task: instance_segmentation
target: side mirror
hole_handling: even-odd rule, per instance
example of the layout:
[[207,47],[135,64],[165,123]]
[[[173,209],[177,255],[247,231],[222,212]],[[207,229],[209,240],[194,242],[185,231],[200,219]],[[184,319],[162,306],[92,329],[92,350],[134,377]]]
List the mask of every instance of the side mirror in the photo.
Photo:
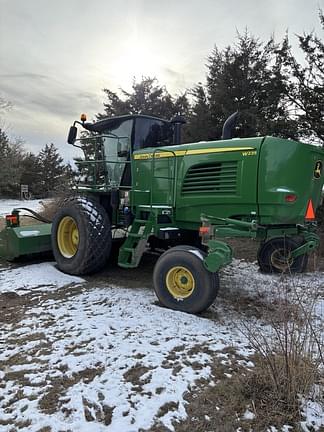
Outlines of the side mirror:
[[69,132],[67,140],[68,143],[73,145],[75,142],[77,135],[77,127],[75,126],[71,126]]

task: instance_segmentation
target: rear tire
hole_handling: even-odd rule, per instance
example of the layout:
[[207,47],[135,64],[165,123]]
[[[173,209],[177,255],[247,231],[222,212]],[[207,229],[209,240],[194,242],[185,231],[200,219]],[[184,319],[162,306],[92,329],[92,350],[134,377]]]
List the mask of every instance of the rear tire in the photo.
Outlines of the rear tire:
[[59,269],[66,273],[74,275],[83,275],[93,273],[101,269],[106,263],[109,257],[112,243],[110,221],[105,209],[99,204],[85,197],[76,197],[71,199],[67,200],[65,206],[59,209],[54,218],[52,226],[52,243],[53,253]]
[[168,308],[190,313],[198,313],[207,309],[214,301],[217,295],[219,286],[219,281],[218,274],[209,272],[203,265],[203,260],[206,254],[202,251],[194,247],[185,245],[181,245],[170,249],[160,256],[155,266],[153,274],[153,280],[155,292],[162,305]]
[[308,259],[308,255],[306,254],[300,256],[294,259],[290,256],[291,251],[297,248],[303,244],[304,240],[300,238],[282,237],[278,237],[269,240],[260,246],[257,257],[258,263],[261,271],[265,273],[300,273],[306,270]]

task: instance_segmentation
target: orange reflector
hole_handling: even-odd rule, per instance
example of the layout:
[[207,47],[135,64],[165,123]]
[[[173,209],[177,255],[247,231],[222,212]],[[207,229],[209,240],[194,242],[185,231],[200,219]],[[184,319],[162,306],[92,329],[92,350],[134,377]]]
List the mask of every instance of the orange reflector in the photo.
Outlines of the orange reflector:
[[199,233],[202,234],[208,234],[210,230],[210,227],[206,226],[201,226],[199,229]]
[[315,218],[315,214],[312,201],[311,198],[308,202],[307,211],[306,209],[305,219],[308,220],[314,220]]

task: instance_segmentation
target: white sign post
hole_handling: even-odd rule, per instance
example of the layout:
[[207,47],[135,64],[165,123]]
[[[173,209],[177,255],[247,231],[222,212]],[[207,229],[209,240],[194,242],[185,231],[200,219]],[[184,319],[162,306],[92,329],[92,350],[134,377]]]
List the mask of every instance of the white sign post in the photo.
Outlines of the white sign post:
[[25,185],[21,184],[21,197],[22,201],[24,199],[29,199],[28,186],[29,185]]

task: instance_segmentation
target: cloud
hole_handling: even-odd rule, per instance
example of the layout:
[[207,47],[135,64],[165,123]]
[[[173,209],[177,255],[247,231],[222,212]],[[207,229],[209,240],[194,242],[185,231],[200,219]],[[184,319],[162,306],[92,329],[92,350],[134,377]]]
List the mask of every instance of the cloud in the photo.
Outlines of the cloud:
[[240,32],[246,27],[254,34],[265,41],[273,31],[279,39],[288,26],[291,35],[314,29],[321,31],[317,17],[319,0],[294,0],[265,2],[258,0],[248,0],[242,3],[235,0],[184,0],[159,2],[148,0],[123,0],[118,8],[114,0],[97,0],[90,2],[83,0],[57,0],[51,3],[40,0],[19,1],[1,0],[0,29],[0,95],[13,104],[13,109],[6,114],[6,120],[11,126],[13,131],[30,142],[34,149],[52,141],[57,145],[63,145],[69,124],[84,110],[91,117],[103,109],[102,102],[104,98],[101,89],[108,88],[114,91],[130,86],[135,69],[145,69],[139,58],[135,57],[134,61],[117,61],[123,54],[132,52],[134,47],[143,47],[143,53],[149,52],[147,66],[153,69],[152,76],[157,76],[161,85],[165,85],[172,94],[181,92],[205,78],[206,69],[204,65],[207,57],[215,44],[221,47],[231,44],[235,41],[236,27]]
[[85,109],[90,110],[98,110],[100,105],[98,93],[87,91],[81,91],[77,85],[66,84],[45,75],[33,73],[27,73],[23,74],[4,74],[8,77],[0,83],[0,93],[2,94],[13,103],[14,108],[18,107],[27,111],[45,111],[50,114],[65,119],[75,113]]
[[37,80],[41,79],[43,80],[47,80],[51,78],[47,75],[39,74],[31,72],[26,72],[24,73],[0,73],[0,78],[9,79],[16,79],[16,78],[20,79]]
[[178,79],[182,77],[183,77],[183,73],[181,73],[173,69],[166,67],[164,68],[163,69],[164,73],[169,76],[173,78]]

